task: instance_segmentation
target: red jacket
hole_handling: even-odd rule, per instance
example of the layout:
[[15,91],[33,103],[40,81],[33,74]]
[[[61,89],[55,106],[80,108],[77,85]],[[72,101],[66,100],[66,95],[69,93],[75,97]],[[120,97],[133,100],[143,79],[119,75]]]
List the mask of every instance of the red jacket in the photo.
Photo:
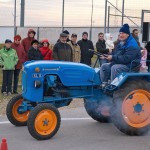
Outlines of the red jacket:
[[26,53],[26,61],[27,59],[27,55],[29,50],[31,46],[31,43],[34,39],[35,41],[35,38],[31,38],[30,39],[29,34],[31,31],[36,32],[34,30],[30,29],[28,32],[27,37],[23,39],[21,43],[23,46]]
[[40,47],[41,54],[42,52],[43,60],[52,60],[52,50],[47,47],[42,47],[41,49]]
[[22,69],[22,65],[25,61],[26,53],[25,55],[24,47],[20,44],[18,45],[14,43],[12,43],[12,48],[16,50],[18,57],[18,62],[15,67],[15,69]]

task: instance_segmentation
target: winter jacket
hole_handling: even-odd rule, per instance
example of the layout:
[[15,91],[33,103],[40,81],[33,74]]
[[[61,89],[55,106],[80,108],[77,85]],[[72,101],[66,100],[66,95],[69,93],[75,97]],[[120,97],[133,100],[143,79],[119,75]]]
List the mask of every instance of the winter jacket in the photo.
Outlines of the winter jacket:
[[34,33],[35,31],[31,29],[28,31],[27,37],[23,39],[21,43],[23,46],[26,53],[26,60],[28,60],[27,55],[28,57],[28,52],[31,46],[31,43],[34,39],[35,41],[35,38],[31,38],[29,37],[29,33],[33,31]]
[[47,47],[42,47],[41,46],[40,51],[43,57],[43,60],[52,60],[52,50]]
[[19,59],[17,65],[16,63],[15,69],[22,69],[22,65],[25,61],[26,55],[23,47],[20,43],[19,45],[14,43],[12,43],[12,48],[16,50],[18,58]]
[[3,67],[3,70],[14,70],[15,69],[15,65],[16,65],[18,61],[18,57],[16,52],[17,51],[11,48],[8,50],[7,51],[5,47],[1,49],[0,52],[0,65],[4,66]]
[[108,54],[109,53],[109,49],[106,49],[106,47],[105,40],[98,40],[96,44],[96,48],[98,52],[104,54]]
[[42,60],[43,58],[43,57],[39,49],[34,49],[36,48],[31,47],[28,52],[28,60]]
[[52,55],[54,60],[61,61],[72,61],[72,49],[70,45],[66,43],[58,42],[54,45],[53,52],[53,54]]
[[[133,68],[139,65],[141,60],[141,52],[139,47],[136,41],[132,36],[131,33],[130,35],[127,39],[123,45],[119,44],[116,49],[113,53],[112,58],[112,65],[115,64],[123,64],[130,68],[130,67]],[[131,62],[134,60],[136,60],[136,62],[132,63],[132,67],[131,64]]]
[[72,56],[73,54],[72,58],[73,56],[73,62],[80,62],[81,58],[81,52],[80,47],[77,43],[75,44],[71,41],[70,41],[67,43],[71,46],[72,50]]
[[89,51],[89,49],[93,49],[94,51],[94,47],[92,41],[88,40],[85,40],[83,39],[77,42],[80,47],[81,51],[81,63],[82,63],[86,64],[90,66],[91,64],[91,59],[93,56],[93,52]]

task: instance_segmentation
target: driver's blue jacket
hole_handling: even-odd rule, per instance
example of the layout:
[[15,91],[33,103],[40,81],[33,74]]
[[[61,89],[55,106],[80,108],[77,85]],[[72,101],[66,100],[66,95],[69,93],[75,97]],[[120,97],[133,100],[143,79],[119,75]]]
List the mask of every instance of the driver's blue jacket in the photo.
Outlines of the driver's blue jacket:
[[[123,64],[127,66],[128,67],[130,67],[131,66],[131,68],[133,68],[139,65],[140,65],[141,57],[141,53],[140,48],[137,43],[135,39],[133,38],[131,34],[130,35],[126,40],[124,43],[124,44],[119,43],[118,45],[112,54],[112,61],[111,65],[118,64]],[[131,63],[133,60],[132,66],[131,65],[131,64]],[[134,59],[135,60],[137,61],[133,61]]]

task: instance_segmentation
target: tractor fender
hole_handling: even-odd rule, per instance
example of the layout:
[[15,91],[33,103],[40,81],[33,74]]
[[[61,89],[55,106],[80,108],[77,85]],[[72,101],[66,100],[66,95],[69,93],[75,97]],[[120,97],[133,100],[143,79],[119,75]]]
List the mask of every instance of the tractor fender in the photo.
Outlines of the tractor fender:
[[148,72],[144,73],[140,72],[139,73],[129,72],[125,72],[127,73],[122,73],[117,76],[111,83],[111,85],[115,87],[114,90],[117,88],[119,88],[128,80],[137,80],[142,79],[146,80],[150,82],[150,73]]

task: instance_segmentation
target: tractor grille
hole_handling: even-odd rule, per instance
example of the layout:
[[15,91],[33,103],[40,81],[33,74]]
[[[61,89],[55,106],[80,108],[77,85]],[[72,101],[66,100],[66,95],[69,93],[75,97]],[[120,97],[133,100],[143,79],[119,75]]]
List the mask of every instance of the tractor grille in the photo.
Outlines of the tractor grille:
[[27,75],[25,71],[22,71],[22,92],[25,93],[26,93],[27,87]]

